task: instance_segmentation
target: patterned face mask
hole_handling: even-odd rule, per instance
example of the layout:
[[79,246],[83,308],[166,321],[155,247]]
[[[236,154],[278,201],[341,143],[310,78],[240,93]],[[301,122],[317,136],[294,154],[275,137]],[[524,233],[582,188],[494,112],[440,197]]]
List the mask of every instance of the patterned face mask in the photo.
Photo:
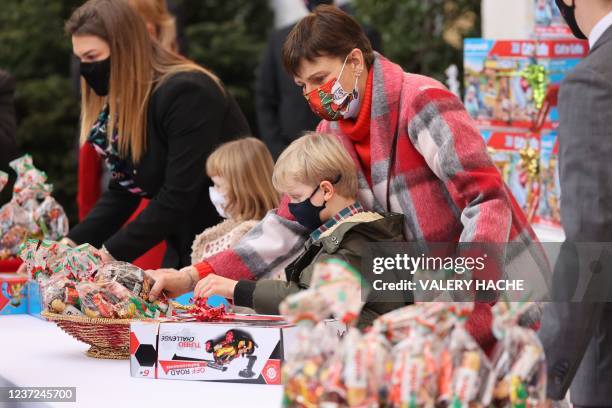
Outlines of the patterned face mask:
[[336,121],[341,119],[356,118],[360,105],[359,95],[357,89],[357,84],[359,75],[356,75],[354,87],[352,91],[348,92],[342,88],[339,79],[342,75],[348,59],[348,55],[344,62],[341,70],[337,78],[333,78],[323,85],[304,95],[313,112],[323,119],[330,121]]

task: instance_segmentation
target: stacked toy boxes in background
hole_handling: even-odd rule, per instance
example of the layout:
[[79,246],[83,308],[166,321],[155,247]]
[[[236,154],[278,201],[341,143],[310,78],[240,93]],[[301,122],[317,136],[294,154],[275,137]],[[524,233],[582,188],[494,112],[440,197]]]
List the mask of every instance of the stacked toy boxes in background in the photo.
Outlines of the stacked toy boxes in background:
[[534,0],[536,23],[533,38],[522,40],[466,39],[464,43],[464,67],[465,107],[477,123],[491,154],[503,177],[531,222],[560,227],[560,197],[557,160],[557,130],[559,119],[557,107],[553,105],[540,126],[535,125],[546,94],[552,89],[559,86],[565,77],[589,52],[588,42],[575,39],[563,21],[553,0]]

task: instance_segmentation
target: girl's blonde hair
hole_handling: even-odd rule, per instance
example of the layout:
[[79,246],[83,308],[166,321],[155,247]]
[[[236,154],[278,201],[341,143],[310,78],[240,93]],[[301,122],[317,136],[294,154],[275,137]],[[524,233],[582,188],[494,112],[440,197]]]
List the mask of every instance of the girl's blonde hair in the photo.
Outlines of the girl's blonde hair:
[[[143,19],[128,4],[125,0],[89,0],[72,13],[65,27],[67,33],[73,36],[94,35],[109,43],[111,58],[110,81],[108,100],[109,109],[108,136],[112,135],[116,126],[119,138],[118,142],[119,152],[122,157],[131,157],[137,164],[146,149],[147,111],[150,98],[155,88],[172,75],[180,72],[195,71],[209,76],[223,89],[219,80],[213,73],[191,61],[162,47],[158,42],[151,39]],[[83,144],[105,103],[107,97],[100,97],[81,79],[82,100],[81,113],[81,141]]]
[[281,193],[287,193],[296,182],[309,186],[317,186],[323,181],[337,182],[334,185],[339,195],[348,198],[356,198],[358,191],[357,171],[354,161],[336,136],[307,131],[303,136],[295,140],[283,151],[277,160],[272,177],[274,187]]
[[271,153],[263,142],[253,137],[248,137],[221,144],[208,158],[206,164],[206,172],[209,177],[221,176],[228,181],[228,190],[226,196],[226,211],[234,217],[244,220],[262,219],[268,211],[278,206],[279,196],[272,184],[272,174],[274,163]]
[[130,6],[142,16],[146,22],[154,25],[156,32],[156,40],[166,49],[174,52],[178,52],[176,24],[176,19],[168,10],[166,0],[128,0]]

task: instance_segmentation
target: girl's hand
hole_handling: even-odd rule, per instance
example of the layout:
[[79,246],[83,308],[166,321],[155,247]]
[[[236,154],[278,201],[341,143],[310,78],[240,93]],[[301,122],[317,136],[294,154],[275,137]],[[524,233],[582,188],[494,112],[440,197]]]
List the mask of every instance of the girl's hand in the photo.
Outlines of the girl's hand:
[[215,295],[219,295],[228,299],[233,299],[234,291],[237,281],[233,280],[214,274],[210,274],[198,282],[193,295],[197,298],[206,298]]

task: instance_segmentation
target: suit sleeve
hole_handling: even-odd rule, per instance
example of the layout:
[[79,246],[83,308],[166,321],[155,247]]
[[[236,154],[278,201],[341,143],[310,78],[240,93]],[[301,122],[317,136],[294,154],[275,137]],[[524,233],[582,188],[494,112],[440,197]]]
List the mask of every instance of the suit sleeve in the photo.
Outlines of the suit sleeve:
[[[599,74],[586,67],[577,70],[563,82],[559,99],[560,121],[559,149],[560,180],[562,195],[561,204],[562,220],[567,239],[562,248],[555,268],[553,292],[553,297],[556,301],[548,304],[544,311],[540,336],[546,353],[548,368],[548,397],[557,400],[562,399],[569,388],[591,340],[597,323],[603,313],[604,304],[600,296],[610,297],[610,279],[600,279],[612,275],[610,269],[596,275],[589,267],[595,260],[608,269],[612,258],[602,247],[580,250],[582,242],[612,242],[612,190],[609,177],[612,173],[612,144],[602,141],[610,138],[609,121],[609,109],[612,98],[612,85]],[[590,279],[584,299],[573,303],[568,301],[581,279]],[[591,296],[596,290],[601,295]]]
[[147,207],[138,217],[111,237],[105,244],[110,253],[119,260],[132,261],[163,240],[175,230],[175,226],[181,224],[194,210],[205,181],[205,164],[208,156],[218,143],[222,128],[222,120],[225,104],[223,92],[211,79],[209,85],[191,81],[182,81],[158,96],[165,105],[161,120],[162,132],[167,136],[168,154],[165,170],[165,180],[160,190]]

